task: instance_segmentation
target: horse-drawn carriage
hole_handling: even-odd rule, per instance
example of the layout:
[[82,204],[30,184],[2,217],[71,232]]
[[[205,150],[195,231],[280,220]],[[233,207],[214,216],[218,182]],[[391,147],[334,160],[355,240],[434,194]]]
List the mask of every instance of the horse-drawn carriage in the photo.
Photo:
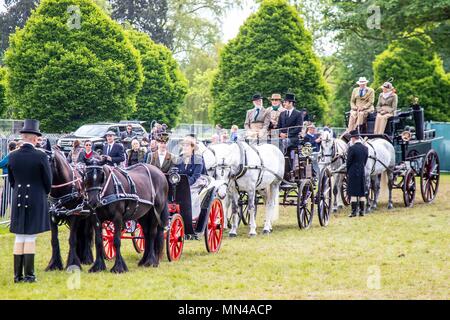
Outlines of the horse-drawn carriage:
[[[390,191],[394,189],[402,190],[404,206],[410,207],[414,204],[416,192],[416,177],[420,177],[420,188],[423,201],[430,204],[435,198],[439,189],[440,166],[439,158],[436,152],[432,147],[432,142],[438,139],[434,130],[425,130],[423,109],[416,105],[409,110],[396,112],[395,116],[391,117],[388,121],[384,135],[376,135],[372,133],[376,114],[369,115],[365,130],[361,133],[369,150],[369,162],[372,161],[374,167],[378,164],[388,174]],[[393,147],[392,156],[394,162],[392,166],[382,159],[383,154],[377,154],[376,149],[373,145],[379,139],[386,141]],[[368,197],[369,204],[373,209],[378,201],[379,183],[381,174],[377,174],[376,179],[370,179]],[[341,193],[344,204],[348,205],[350,201],[346,191],[346,179],[341,185]],[[337,170],[334,174],[343,174],[342,170]],[[389,207],[392,207],[390,195]]]
[[221,184],[215,181],[211,178],[208,178],[208,184],[199,191],[199,195],[201,206],[200,212],[192,212],[192,203],[189,182],[187,176],[179,174],[175,167],[167,175],[167,179],[169,183],[169,210],[170,216],[166,234],[166,251],[169,261],[176,261],[180,259],[184,246],[184,240],[197,240],[204,234],[205,245],[208,252],[215,253],[219,251],[223,237],[224,223],[224,212],[221,200],[225,197],[225,193],[220,194],[219,189]]

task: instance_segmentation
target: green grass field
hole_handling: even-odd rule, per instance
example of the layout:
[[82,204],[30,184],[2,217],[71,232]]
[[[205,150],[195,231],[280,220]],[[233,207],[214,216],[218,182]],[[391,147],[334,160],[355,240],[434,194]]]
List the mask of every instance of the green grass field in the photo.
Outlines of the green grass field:
[[[37,271],[38,284],[13,284],[13,273],[12,252],[14,237],[5,230],[0,228],[0,299],[336,299],[450,299],[450,269],[449,265],[450,231],[450,176],[442,176],[439,195],[435,202],[429,205],[423,204],[419,192],[413,209],[403,209],[400,190],[395,193],[395,209],[388,212],[384,200],[377,212],[361,218],[347,219],[348,209],[333,217],[328,228],[321,228],[316,217],[312,228],[306,231],[298,230],[294,208],[280,208],[280,219],[274,225],[274,233],[269,236],[261,235],[262,221],[258,224],[260,234],[255,238],[247,238],[247,227],[241,227],[239,237],[233,239],[225,238],[220,252],[213,256],[206,252],[203,240],[186,242],[182,260],[175,263],[169,263],[165,258],[158,269],[137,268],[137,262],[140,257],[134,250],[130,241],[124,242],[124,257],[130,270],[127,274],[118,275],[105,272],[98,274],[89,274],[85,266],[80,274],[64,272],[43,272],[50,257],[50,233],[42,234],[38,239]],[[67,255],[67,230],[61,234],[63,257]],[[112,268],[112,262],[107,262],[108,268]]]

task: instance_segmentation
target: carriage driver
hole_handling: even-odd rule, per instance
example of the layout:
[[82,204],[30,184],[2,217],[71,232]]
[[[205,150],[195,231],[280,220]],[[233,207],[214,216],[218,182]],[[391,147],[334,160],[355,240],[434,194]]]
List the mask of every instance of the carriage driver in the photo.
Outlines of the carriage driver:
[[254,108],[247,111],[244,127],[247,132],[246,134],[248,138],[256,139],[257,138],[262,138],[266,136],[270,123],[270,112],[264,108],[263,103],[263,97],[260,93],[256,93],[252,98]]
[[34,261],[36,246],[36,235],[50,230],[50,218],[47,198],[51,189],[52,179],[52,175],[49,161],[47,155],[35,147],[38,136],[42,135],[39,129],[39,121],[35,120],[25,120],[24,127],[20,132],[22,137],[23,143],[22,147],[18,150],[10,153],[8,168],[8,173],[10,184],[13,189],[13,194],[11,208],[11,216],[10,231],[16,235],[14,250],[14,282],[35,282],[36,278],[34,268]]
[[190,187],[192,208],[192,219],[198,218],[200,211],[200,202],[199,193],[202,188],[208,184],[208,179],[202,176],[204,170],[204,163],[203,156],[199,153],[197,153],[198,149],[195,137],[187,136],[182,140],[182,150],[181,157],[179,158],[177,163],[178,173],[187,175]]
[[368,80],[364,77],[360,77],[356,83],[360,86],[354,89],[352,93],[350,102],[351,106],[350,116],[348,125],[347,132],[357,129],[361,130],[361,128],[366,122],[369,113],[374,112],[374,90],[367,86]]
[[367,192],[367,185],[366,181],[365,168],[368,158],[368,148],[362,144],[359,133],[356,129],[350,132],[351,138],[351,145],[348,150],[346,165],[347,171],[348,193],[351,197],[351,206],[352,210],[349,217],[356,217],[359,209],[359,215],[364,217],[365,207],[365,201],[363,200]]

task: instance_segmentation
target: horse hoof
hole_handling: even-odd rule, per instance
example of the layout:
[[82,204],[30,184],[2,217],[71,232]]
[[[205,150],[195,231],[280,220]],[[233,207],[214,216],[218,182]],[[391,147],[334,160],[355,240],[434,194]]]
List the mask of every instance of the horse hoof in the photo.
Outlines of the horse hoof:
[[249,237],[256,237],[257,234],[255,233],[249,233]]
[[114,267],[109,271],[112,273],[114,273],[119,274],[124,273],[128,271],[126,268],[120,267]]
[[237,234],[233,233],[229,233],[229,237],[232,238],[238,237],[237,236]]
[[263,230],[263,234],[266,235],[270,234],[272,232],[269,230]]
[[389,204],[387,208],[389,210],[395,209],[394,208],[392,204],[391,204]]
[[64,270],[64,268],[62,262],[53,262],[49,264],[45,270],[46,271],[60,271]]
[[337,213],[338,209],[337,211],[337,208],[333,208],[332,211],[333,213]]
[[106,270],[106,265],[104,264],[94,264],[94,266],[93,266],[89,269],[89,273],[94,273],[101,272],[105,270]]

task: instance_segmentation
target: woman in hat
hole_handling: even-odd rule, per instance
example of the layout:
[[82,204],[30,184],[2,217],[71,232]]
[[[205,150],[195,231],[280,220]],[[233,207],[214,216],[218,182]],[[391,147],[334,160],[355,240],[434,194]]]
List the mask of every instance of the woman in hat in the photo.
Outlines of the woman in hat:
[[159,168],[163,173],[167,173],[172,167],[174,163],[175,158],[173,154],[168,151],[167,147],[167,143],[169,139],[169,135],[167,133],[163,133],[158,137],[157,142],[158,147],[157,151],[153,152],[151,156],[151,164]]
[[192,212],[192,216],[194,220],[200,213],[200,205],[199,192],[208,182],[207,178],[202,177],[202,173],[204,170],[204,160],[201,154],[197,154],[198,148],[196,141],[196,139],[191,136],[186,136],[182,142],[182,153],[180,158],[179,158],[177,166],[179,174],[183,174],[187,175],[190,187],[191,194]]
[[270,114],[270,123],[269,128],[270,130],[279,128],[278,127],[278,121],[281,113],[285,110],[282,105],[282,101],[281,94],[275,93],[271,96],[270,100],[272,105],[268,110]]
[[377,111],[377,117],[376,117],[374,133],[377,134],[384,134],[387,122],[390,117],[394,116],[395,112],[397,108],[398,100],[397,94],[395,92],[393,85],[389,82],[385,82],[382,87],[383,92],[379,96],[378,102],[376,107]]

